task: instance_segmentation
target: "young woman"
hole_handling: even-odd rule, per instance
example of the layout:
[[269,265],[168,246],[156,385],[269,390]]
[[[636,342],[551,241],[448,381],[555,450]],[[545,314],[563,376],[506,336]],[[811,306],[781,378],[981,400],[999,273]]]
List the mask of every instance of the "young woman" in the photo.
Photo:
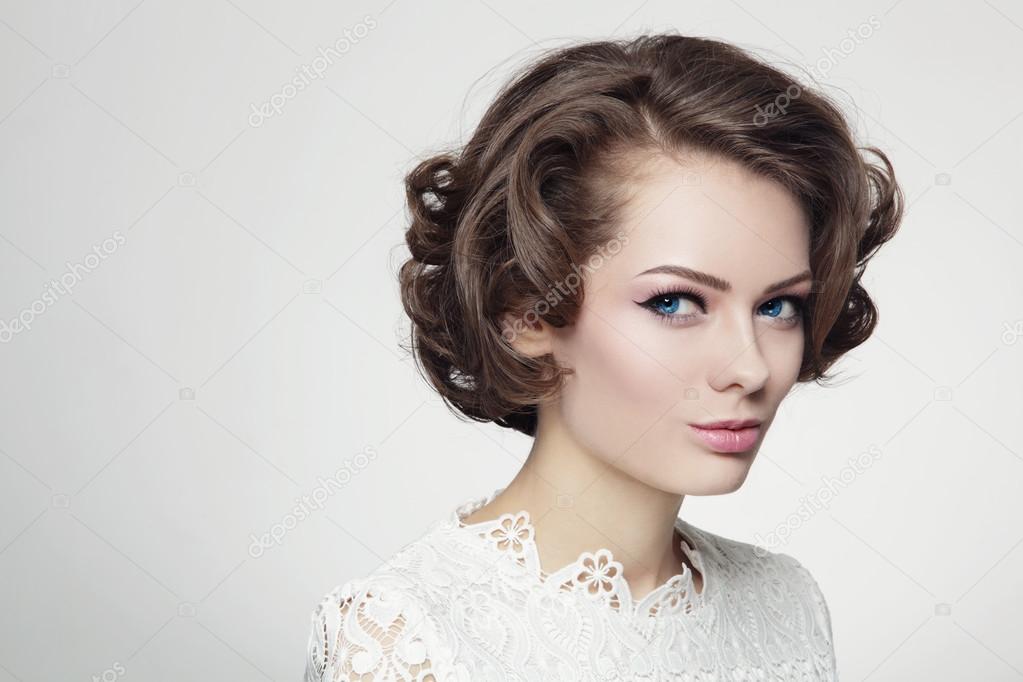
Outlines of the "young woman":
[[535,438],[524,466],[506,486],[463,502],[369,576],[349,580],[328,593],[313,615],[306,680],[832,680],[837,678],[829,609],[815,580],[796,558],[714,534],[678,518],[684,496],[732,493],[742,485],[782,400],[796,382],[821,381],[838,358],[870,337],[877,311],[859,281],[868,258],[898,229],[904,201],[886,155],[868,147],[880,162],[863,159],[839,110],[823,96],[734,46],[707,39],[661,34],[561,47],[525,68],[501,90],[465,147],[421,162],[407,177],[410,258],[400,272],[402,301],[413,323],[412,350],[425,376],[456,413],[520,431]]

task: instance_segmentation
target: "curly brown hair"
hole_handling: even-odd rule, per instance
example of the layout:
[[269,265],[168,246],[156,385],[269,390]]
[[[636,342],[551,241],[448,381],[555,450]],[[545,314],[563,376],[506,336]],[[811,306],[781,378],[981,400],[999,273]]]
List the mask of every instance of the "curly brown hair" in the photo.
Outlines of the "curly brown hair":
[[[875,147],[861,148],[881,161],[873,164],[863,157],[839,108],[824,96],[734,45],[710,39],[663,33],[625,39],[587,42],[554,49],[520,70],[502,87],[465,146],[444,151],[418,163],[404,179],[411,221],[405,236],[411,256],[399,269],[401,303],[412,322],[410,347],[418,367],[454,413],[535,435],[538,402],[556,395],[566,369],[550,355],[532,358],[516,351],[501,328],[504,313],[520,316],[547,297],[551,284],[562,280],[612,236],[626,200],[625,178],[636,179],[646,153],[676,156],[685,149],[721,155],[787,187],[806,209],[811,225],[810,264],[815,284],[807,302],[804,353],[798,380],[824,382],[827,368],[870,336],[877,322],[877,309],[860,282],[866,263],[880,246],[894,236],[902,217],[904,199],[887,156]],[[573,323],[584,297],[580,287],[546,308],[540,318],[556,328]]]

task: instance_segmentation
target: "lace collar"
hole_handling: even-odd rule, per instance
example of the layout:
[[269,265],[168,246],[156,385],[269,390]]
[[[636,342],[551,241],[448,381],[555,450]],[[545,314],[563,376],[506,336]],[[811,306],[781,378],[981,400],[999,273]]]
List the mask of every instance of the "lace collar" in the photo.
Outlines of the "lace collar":
[[707,574],[705,558],[700,545],[692,541],[700,535],[682,518],[676,518],[675,527],[682,539],[681,548],[702,576],[701,590],[696,592],[691,568],[683,563],[680,572],[655,588],[634,604],[630,587],[623,574],[623,567],[606,547],[592,552],[582,552],[575,561],[549,574],[542,570],[535,541],[535,530],[527,510],[502,514],[494,519],[468,524],[463,519],[494,499],[505,488],[501,487],[487,495],[467,499],[457,506],[448,519],[449,527],[464,532],[468,531],[490,549],[509,556],[518,565],[525,568],[544,588],[578,592],[631,618],[654,617],[695,613],[707,602],[708,589],[714,589],[715,578]]

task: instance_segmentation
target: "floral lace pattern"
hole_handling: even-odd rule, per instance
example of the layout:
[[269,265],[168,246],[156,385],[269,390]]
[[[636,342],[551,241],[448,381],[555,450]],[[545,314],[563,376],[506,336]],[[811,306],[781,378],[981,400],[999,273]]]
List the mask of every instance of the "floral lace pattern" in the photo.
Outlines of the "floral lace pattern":
[[680,572],[635,602],[620,564],[606,548],[580,554],[578,559],[548,575],[541,569],[533,525],[526,510],[467,525],[463,519],[493,499],[502,489],[466,501],[367,577],[350,580],[327,594],[313,613],[305,682],[361,680],[436,682],[587,680],[680,680],[686,682],[717,680],[837,680],[829,610],[812,575],[794,557],[776,552],[758,557],[752,545],[717,536],[679,519],[675,522],[685,555],[704,581],[696,592],[691,568],[683,563]]

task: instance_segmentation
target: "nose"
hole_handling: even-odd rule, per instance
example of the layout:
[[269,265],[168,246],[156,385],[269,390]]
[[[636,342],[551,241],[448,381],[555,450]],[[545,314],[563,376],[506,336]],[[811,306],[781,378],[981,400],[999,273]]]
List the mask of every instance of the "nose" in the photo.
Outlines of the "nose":
[[761,349],[754,321],[748,314],[742,315],[737,314],[721,318],[720,336],[717,343],[716,361],[710,365],[709,385],[717,391],[724,392],[737,385],[743,394],[755,393],[764,386],[769,376],[769,368]]

